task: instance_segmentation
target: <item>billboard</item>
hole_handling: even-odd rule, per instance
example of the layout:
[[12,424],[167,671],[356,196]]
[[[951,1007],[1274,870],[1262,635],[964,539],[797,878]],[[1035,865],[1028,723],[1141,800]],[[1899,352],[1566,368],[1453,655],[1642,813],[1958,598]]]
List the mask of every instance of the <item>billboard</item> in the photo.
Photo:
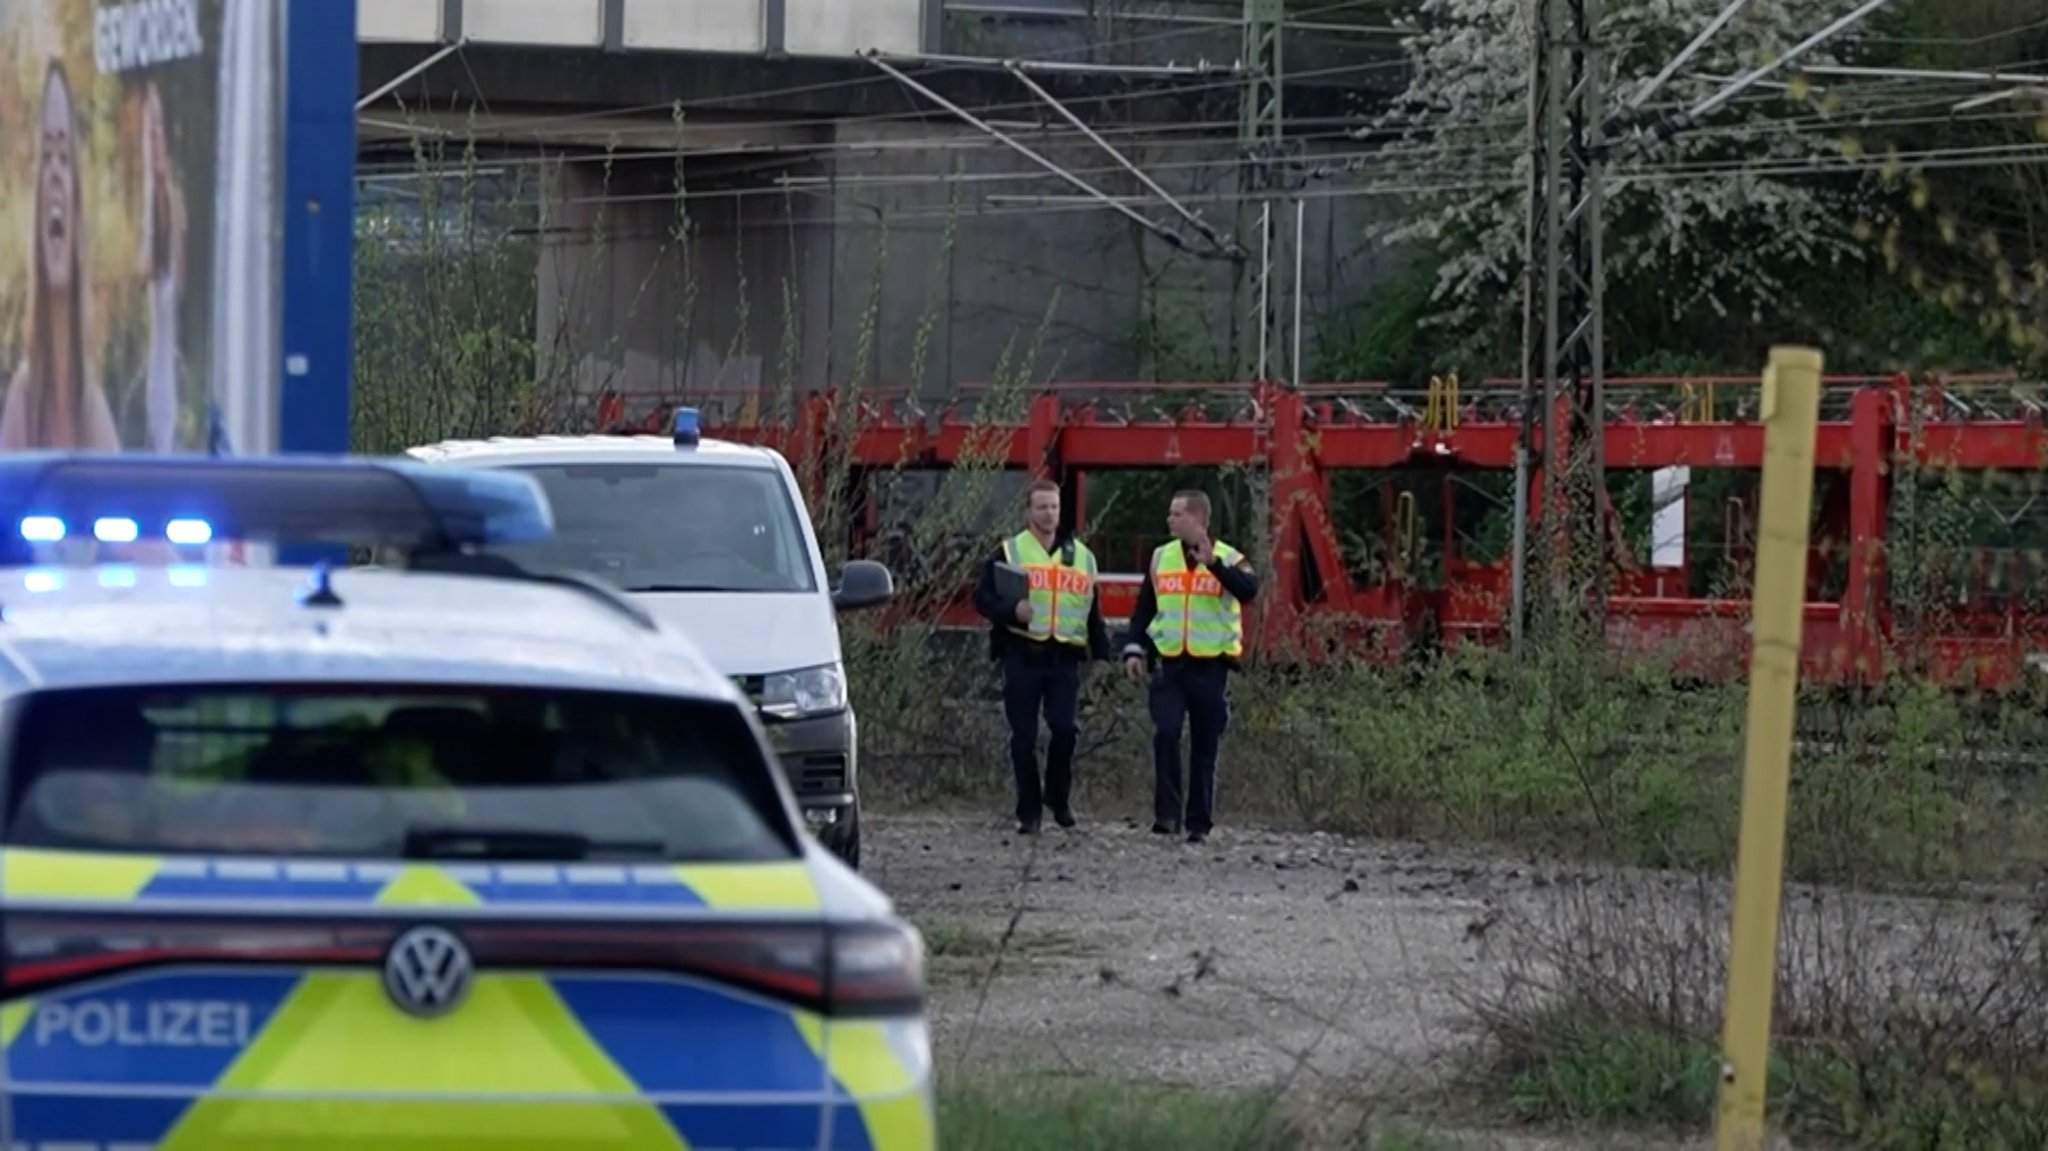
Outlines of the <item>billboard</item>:
[[0,381],[0,450],[70,449],[271,451],[276,447],[279,299],[280,18],[275,0],[0,0],[0,50],[13,67],[0,84]]

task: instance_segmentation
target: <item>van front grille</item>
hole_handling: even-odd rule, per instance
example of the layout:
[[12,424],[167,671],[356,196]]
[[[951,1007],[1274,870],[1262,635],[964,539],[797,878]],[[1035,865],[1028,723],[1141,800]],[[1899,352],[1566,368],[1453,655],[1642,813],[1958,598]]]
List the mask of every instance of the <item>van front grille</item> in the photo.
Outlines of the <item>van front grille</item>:
[[828,754],[797,757],[785,760],[785,769],[789,774],[792,788],[800,799],[809,796],[838,794],[845,791],[847,782],[846,761],[844,755]]

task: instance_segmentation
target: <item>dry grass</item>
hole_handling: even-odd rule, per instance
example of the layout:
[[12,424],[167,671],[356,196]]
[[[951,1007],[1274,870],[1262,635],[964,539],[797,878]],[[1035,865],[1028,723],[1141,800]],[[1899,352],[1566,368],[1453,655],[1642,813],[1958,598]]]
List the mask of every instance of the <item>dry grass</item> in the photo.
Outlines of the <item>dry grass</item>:
[[[2034,1148],[2048,1143],[2048,943],[2041,902],[2018,896],[1876,898],[1835,888],[1801,887],[1789,892],[1781,942],[1770,1101],[1779,1126],[1798,1137],[1879,1148]],[[1727,884],[1701,878],[1619,873],[1571,884],[1539,915],[1514,913],[1497,930],[1507,978],[1468,999],[1487,1034],[1472,1084],[1507,1117],[1523,1121],[1624,1123],[1701,1130],[1710,1122],[1720,1066],[1719,1036],[1726,970]]]

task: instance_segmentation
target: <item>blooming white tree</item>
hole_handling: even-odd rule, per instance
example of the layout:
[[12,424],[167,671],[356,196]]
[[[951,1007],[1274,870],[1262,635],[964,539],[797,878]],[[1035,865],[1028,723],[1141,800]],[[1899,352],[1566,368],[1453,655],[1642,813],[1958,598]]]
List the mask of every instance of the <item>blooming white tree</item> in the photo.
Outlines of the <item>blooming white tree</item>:
[[[1610,291],[1679,319],[1706,307],[1723,316],[1762,315],[1795,272],[1861,256],[1850,230],[1859,198],[1854,179],[1810,172],[1813,161],[1832,156],[1839,129],[1835,116],[1790,75],[1747,92],[1700,125],[1616,158],[1606,181],[1606,268]],[[1367,133],[1386,143],[1363,167],[1382,181],[1409,189],[1407,212],[1375,231],[1387,245],[1431,245],[1442,258],[1433,321],[1473,330],[1519,295],[1529,167],[1528,88],[1532,64],[1530,0],[1421,0],[1403,39],[1411,70],[1407,90]],[[1740,73],[1775,58],[1842,13],[1841,0],[1752,0],[1647,103],[1645,117],[1694,104]],[[1608,108],[1617,110],[1722,10],[1725,0],[1605,0],[1601,32]],[[1805,57],[1807,64],[1837,63],[1855,42],[1851,32]]]

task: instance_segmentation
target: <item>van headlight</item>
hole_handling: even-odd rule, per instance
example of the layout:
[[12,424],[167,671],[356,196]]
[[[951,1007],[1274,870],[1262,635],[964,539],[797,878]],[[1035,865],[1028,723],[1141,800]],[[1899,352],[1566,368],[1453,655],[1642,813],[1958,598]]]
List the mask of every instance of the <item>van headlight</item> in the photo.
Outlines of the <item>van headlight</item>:
[[780,719],[797,719],[842,711],[848,706],[843,668],[837,663],[764,676],[760,707],[763,714]]

